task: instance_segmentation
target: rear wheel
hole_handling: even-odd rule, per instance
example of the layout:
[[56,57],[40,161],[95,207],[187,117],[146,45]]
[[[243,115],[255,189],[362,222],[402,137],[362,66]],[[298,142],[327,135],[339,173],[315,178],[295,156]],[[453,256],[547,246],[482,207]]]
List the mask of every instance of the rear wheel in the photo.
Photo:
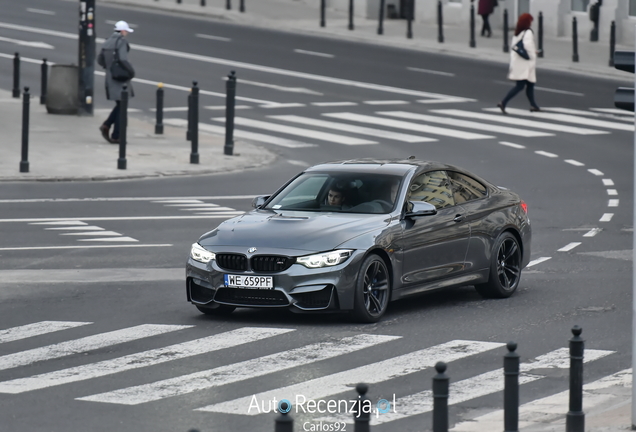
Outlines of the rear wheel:
[[218,307],[212,308],[203,306],[195,305],[198,310],[203,313],[207,315],[228,315],[232,313],[237,307],[233,306],[219,304]]
[[515,236],[509,232],[503,232],[497,240],[491,260],[489,280],[487,283],[474,286],[478,293],[485,297],[496,298],[506,298],[512,295],[519,285],[521,273],[521,250],[518,242]]
[[353,317],[358,321],[368,323],[378,322],[387,309],[390,293],[390,282],[388,269],[384,261],[378,255],[370,255],[363,262],[358,275],[355,288]]

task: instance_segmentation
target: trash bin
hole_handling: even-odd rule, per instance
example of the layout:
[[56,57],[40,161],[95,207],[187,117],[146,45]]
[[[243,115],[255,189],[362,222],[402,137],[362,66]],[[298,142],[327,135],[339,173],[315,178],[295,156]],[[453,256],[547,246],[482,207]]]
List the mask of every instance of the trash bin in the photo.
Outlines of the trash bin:
[[78,92],[78,66],[74,65],[65,65],[55,64],[51,66],[50,75],[48,79],[46,105],[47,112],[53,114],[78,114],[79,107]]

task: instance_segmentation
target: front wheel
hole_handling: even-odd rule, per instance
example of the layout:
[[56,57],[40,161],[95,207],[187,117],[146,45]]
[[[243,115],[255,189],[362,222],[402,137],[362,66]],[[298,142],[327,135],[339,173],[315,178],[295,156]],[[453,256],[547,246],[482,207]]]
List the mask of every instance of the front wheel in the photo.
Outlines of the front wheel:
[[378,255],[371,255],[363,261],[357,278],[355,287],[353,316],[358,322],[371,323],[379,321],[387,309],[390,295],[390,282],[388,269],[384,261]]
[[516,290],[520,282],[521,270],[521,250],[516,237],[509,232],[504,232],[497,239],[491,261],[489,280],[487,283],[474,286],[478,293],[485,297],[496,298],[506,298],[511,296]]
[[196,305],[196,308],[201,312],[207,315],[214,315],[218,316],[223,315],[228,315],[232,313],[236,308],[235,306],[224,305],[219,303],[218,306],[214,308],[212,308]]

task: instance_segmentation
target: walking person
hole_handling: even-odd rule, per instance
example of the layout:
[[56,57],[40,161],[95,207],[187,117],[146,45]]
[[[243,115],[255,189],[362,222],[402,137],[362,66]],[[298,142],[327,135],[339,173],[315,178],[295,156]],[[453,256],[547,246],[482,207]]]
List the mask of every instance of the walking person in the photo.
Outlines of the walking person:
[[[489,16],[494,12],[494,8],[498,6],[498,0],[478,0],[478,8],[477,12],[482,18],[482,23],[481,36],[491,37],[492,32],[491,27],[489,23]],[[474,0],[470,1],[474,3]]]
[[[120,108],[121,94],[125,85],[127,89],[130,99],[134,96],[131,80],[134,75],[134,70],[128,61],[128,54],[130,47],[125,37],[133,31],[125,21],[118,21],[115,25],[114,32],[104,43],[97,60],[99,65],[106,69],[105,87],[107,100],[115,101],[116,104],[105,122],[99,128],[100,132],[107,142],[114,144],[119,144],[120,120]],[[110,127],[114,126],[112,134],[110,136]]]
[[[497,105],[505,115],[506,113],[505,108],[510,100],[525,88],[527,97],[530,104],[530,112],[541,111],[534,98],[534,88],[536,81],[536,65],[537,53],[534,39],[534,35],[531,26],[534,17],[528,13],[524,13],[519,17],[511,44],[510,57],[510,63],[508,79],[516,81],[516,85],[511,89],[503,100]],[[519,49],[517,44],[522,41],[523,49]]]

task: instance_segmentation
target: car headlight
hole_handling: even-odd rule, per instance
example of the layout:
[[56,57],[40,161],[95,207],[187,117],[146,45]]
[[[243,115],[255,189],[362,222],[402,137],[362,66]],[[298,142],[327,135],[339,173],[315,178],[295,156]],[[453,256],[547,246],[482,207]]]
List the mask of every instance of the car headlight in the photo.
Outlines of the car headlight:
[[194,260],[203,263],[207,263],[215,258],[215,253],[209,251],[204,248],[197,243],[194,243],[191,248],[190,257]]
[[352,254],[353,250],[337,250],[318,254],[299,257],[296,262],[308,268],[317,268],[333,266],[340,264],[348,259]]

